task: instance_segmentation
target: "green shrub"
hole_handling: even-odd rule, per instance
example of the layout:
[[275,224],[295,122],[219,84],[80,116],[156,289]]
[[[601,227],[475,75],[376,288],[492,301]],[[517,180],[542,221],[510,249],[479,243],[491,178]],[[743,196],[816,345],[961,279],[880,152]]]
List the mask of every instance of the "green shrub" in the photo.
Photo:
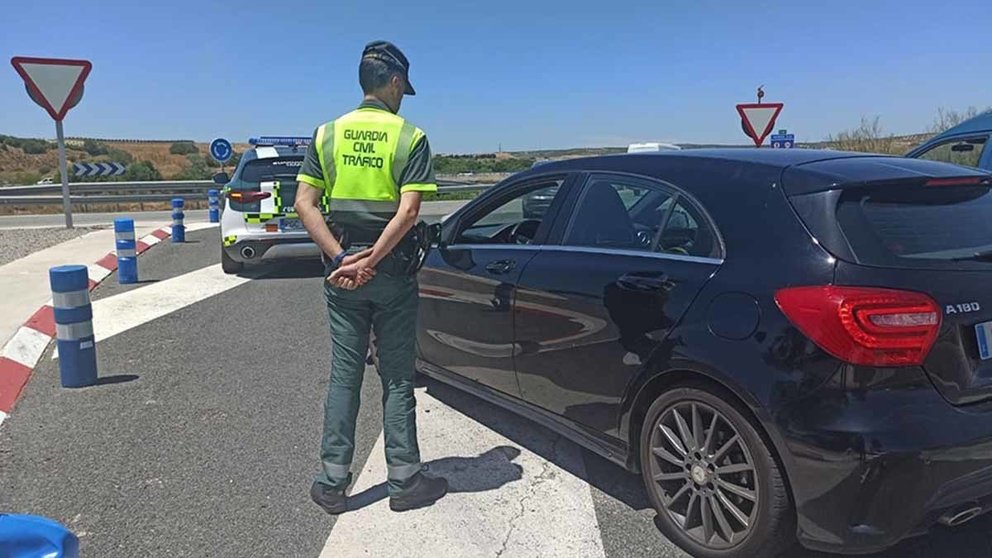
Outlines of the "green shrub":
[[183,155],[194,154],[198,153],[197,147],[191,142],[175,142],[170,147],[170,153],[174,155]]
[[162,175],[151,161],[141,161],[136,163],[131,164],[123,176],[123,180],[128,181],[151,181],[162,180]]
[[33,139],[21,140],[21,147],[25,154],[43,154],[47,152],[50,147],[48,141]]

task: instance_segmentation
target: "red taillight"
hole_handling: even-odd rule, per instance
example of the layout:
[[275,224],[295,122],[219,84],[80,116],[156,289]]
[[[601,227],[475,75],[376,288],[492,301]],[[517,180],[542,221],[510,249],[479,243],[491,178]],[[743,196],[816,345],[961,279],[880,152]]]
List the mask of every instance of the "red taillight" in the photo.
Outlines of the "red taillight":
[[986,177],[977,176],[975,177],[964,177],[944,178],[930,179],[924,185],[930,187],[955,186],[971,186],[985,184],[990,180]]
[[243,203],[251,203],[263,200],[268,198],[271,196],[271,192],[251,191],[242,191],[232,190],[228,192],[228,198],[234,202]]
[[906,366],[922,364],[936,339],[940,325],[941,313],[939,307],[929,296],[914,292],[864,287],[808,286],[782,289],[776,293],[775,300],[779,307],[798,329],[824,350],[840,359],[853,364],[873,366]]

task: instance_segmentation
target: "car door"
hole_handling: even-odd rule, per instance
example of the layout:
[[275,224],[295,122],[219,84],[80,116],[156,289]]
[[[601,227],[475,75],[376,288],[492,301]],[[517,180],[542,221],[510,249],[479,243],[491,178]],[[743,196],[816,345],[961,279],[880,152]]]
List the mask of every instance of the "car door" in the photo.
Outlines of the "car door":
[[663,358],[677,340],[665,339],[700,289],[722,262],[722,243],[711,220],[689,196],[672,185],[644,178],[617,174],[591,174],[581,189],[559,245],[548,245],[530,260],[520,278],[515,308],[515,344],[520,347],[515,362],[523,399],[598,433],[616,436],[620,401],[629,383],[652,358]]
[[[567,175],[558,174],[530,179],[499,187],[443,223],[440,247],[433,251],[419,276],[420,296],[418,344],[422,360],[437,367],[515,397],[520,395],[514,369],[513,317],[512,306],[520,273],[539,250],[550,229],[566,184]],[[524,213],[524,200],[536,194],[553,196],[554,200],[540,211]]]

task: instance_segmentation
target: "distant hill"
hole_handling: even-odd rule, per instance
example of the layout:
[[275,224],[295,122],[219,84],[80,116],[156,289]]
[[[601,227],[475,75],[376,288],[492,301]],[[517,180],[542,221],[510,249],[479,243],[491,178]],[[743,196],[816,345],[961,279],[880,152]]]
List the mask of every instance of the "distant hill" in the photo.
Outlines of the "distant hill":
[[[207,179],[220,167],[209,156],[207,143],[184,140],[109,139],[99,138],[67,138],[67,157],[70,166],[76,162],[119,162],[133,166],[141,178],[156,177],[163,179]],[[459,155],[438,154],[434,165],[439,175],[464,178],[499,177],[530,168],[535,161],[564,159],[622,153],[626,151],[626,147],[589,147]],[[0,135],[0,184],[32,184],[43,178],[57,178],[58,161],[55,143],[47,139],[18,138]],[[876,143],[876,150],[900,154],[926,140],[931,134],[912,134],[901,136],[889,136]],[[861,146],[828,141],[800,143],[800,148],[860,149]],[[709,148],[745,148],[749,146],[742,142],[738,144],[708,144],[686,143],[678,144],[684,149]],[[242,153],[251,146],[241,142],[234,145],[236,153]]]

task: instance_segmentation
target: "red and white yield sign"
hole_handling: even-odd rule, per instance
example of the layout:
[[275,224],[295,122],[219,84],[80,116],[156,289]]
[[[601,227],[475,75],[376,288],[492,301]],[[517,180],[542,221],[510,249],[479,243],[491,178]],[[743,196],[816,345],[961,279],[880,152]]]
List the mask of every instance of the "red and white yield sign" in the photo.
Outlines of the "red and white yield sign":
[[22,57],[13,57],[11,61],[12,66],[24,80],[28,93],[32,100],[47,111],[56,122],[62,121],[69,109],[78,104],[82,97],[83,85],[92,68],[90,61],[80,60]]
[[760,147],[765,139],[770,134],[774,127],[776,119],[785,104],[781,103],[748,103],[736,105],[737,110],[740,115],[744,131],[754,142],[757,147]]

